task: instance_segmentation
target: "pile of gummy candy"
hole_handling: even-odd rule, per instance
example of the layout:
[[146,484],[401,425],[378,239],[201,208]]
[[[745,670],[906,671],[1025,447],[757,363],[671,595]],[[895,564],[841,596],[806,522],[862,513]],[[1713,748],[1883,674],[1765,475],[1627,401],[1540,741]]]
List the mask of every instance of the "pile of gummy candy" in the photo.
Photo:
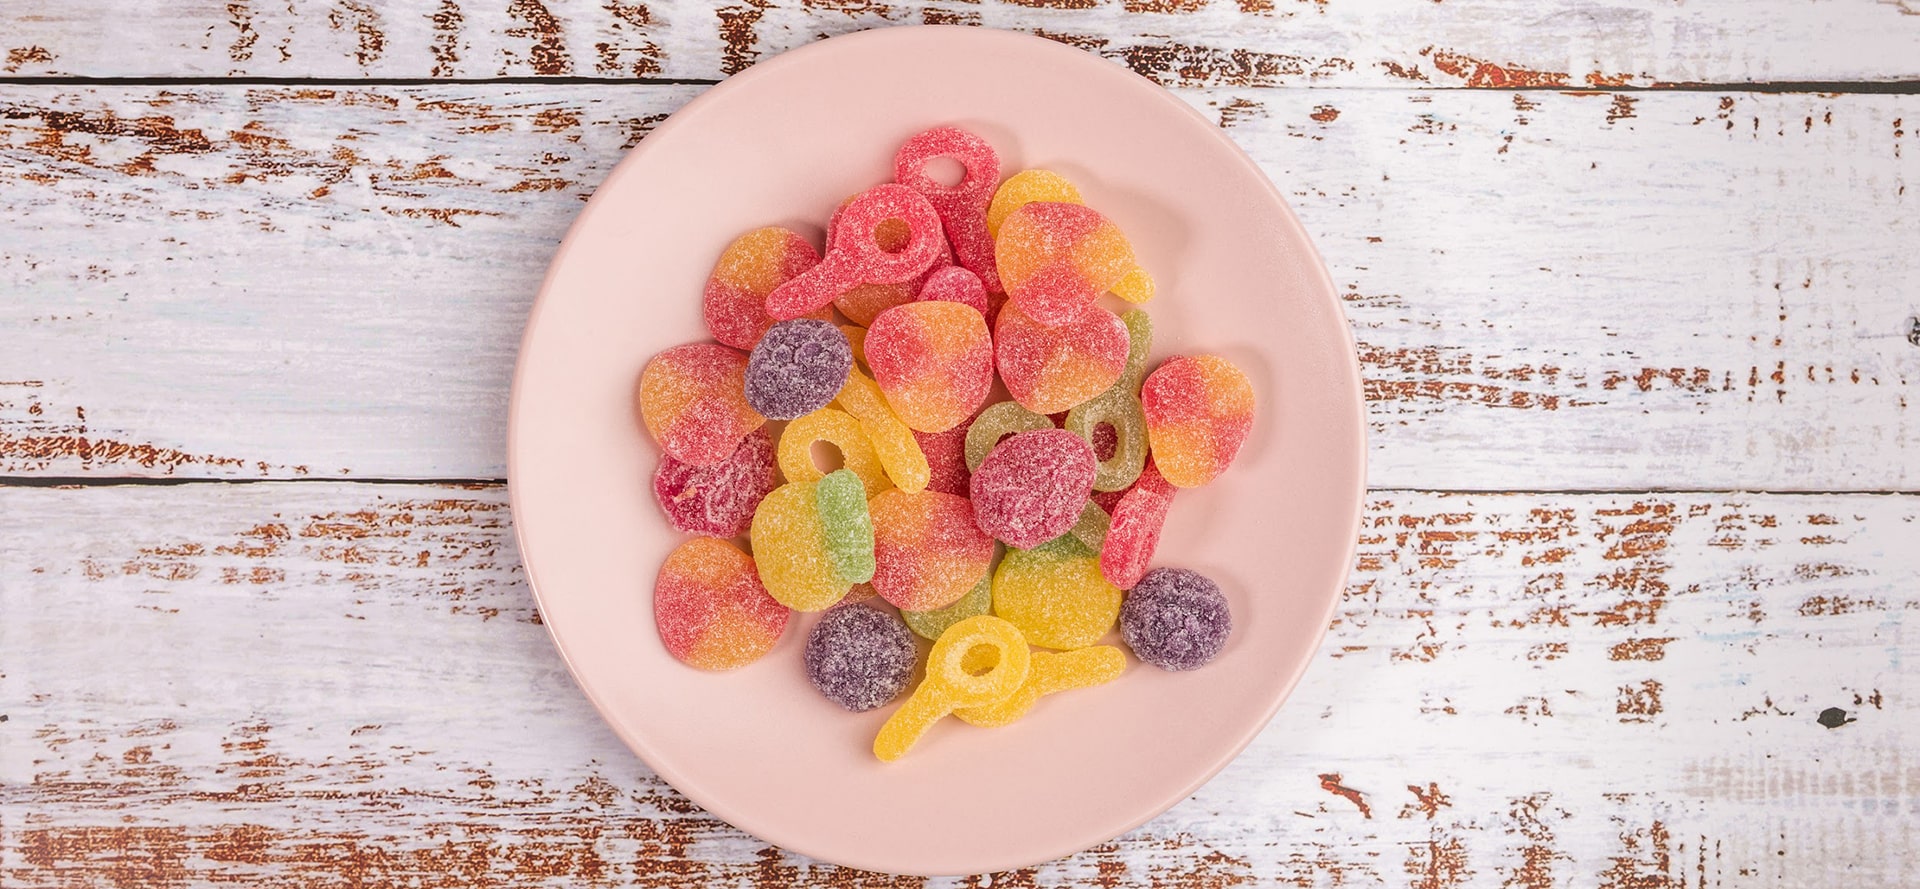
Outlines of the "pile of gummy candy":
[[[1149,301],[1155,288],[1124,235],[1059,174],[1033,168],[1002,181],[992,146],[967,131],[943,126],[912,137],[895,155],[895,179],[847,199],[829,221],[824,257],[799,233],[772,226],[741,235],[723,251],[704,291],[703,313],[714,342],[675,346],[651,358],[641,376],[637,400],[645,427],[664,452],[652,488],[672,527],[690,535],[661,566],[654,590],[656,627],[670,654],[693,667],[725,671],[758,660],[775,646],[794,611],[824,611],[803,647],[807,678],[826,698],[855,713],[881,707],[906,691],[920,657],[914,634],[933,640],[921,683],[878,732],[873,751],[883,761],[900,757],[943,715],[988,727],[1020,720],[1043,695],[1110,682],[1127,668],[1125,653],[1100,641],[1115,625],[1138,660],[1172,671],[1206,665],[1224,648],[1232,618],[1218,585],[1189,569],[1148,568],[1176,491],[1210,483],[1234,458],[1251,429],[1255,398],[1246,374],[1216,355],[1170,357],[1148,373],[1151,321],[1140,308],[1116,314],[1098,303],[1108,293],[1132,304]],[[956,185],[937,183],[926,169],[937,158],[957,160],[965,173]],[[843,468],[824,473],[812,456],[817,441],[837,447]],[[1011,399],[990,404],[997,375]],[[752,555],[728,541],[746,533]],[[767,420],[787,421],[775,440]]]

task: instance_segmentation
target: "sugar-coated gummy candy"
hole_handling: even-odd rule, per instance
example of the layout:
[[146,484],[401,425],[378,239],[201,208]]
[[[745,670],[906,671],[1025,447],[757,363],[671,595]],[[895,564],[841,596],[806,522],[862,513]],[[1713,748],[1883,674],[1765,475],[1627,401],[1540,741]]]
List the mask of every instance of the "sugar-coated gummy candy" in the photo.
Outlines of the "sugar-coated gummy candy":
[[1068,410],[1112,387],[1125,369],[1129,345],[1127,328],[1120,318],[1095,305],[1071,323],[1048,327],[1029,318],[1018,305],[1011,302],[1001,308],[994,332],[997,366],[1011,397],[1035,413],[1048,414]]
[[842,600],[855,581],[840,575],[827,548],[827,532],[817,503],[817,482],[789,482],[770,493],[759,505],[750,528],[750,539],[760,580],[770,596],[785,606],[801,611],[821,611]]
[[[1026,640],[1014,625],[991,615],[977,615],[954,624],[934,644],[926,662],[925,677],[906,702],[890,716],[875,738],[873,751],[881,761],[893,761],[907,753],[938,720],[956,709],[987,706],[1013,695],[1028,678],[1031,657]],[[974,650],[983,648],[991,650],[983,656]],[[973,665],[979,672],[966,668]]]
[[1144,310],[1135,308],[1123,313],[1120,317],[1127,330],[1129,342],[1127,357],[1121,377],[1114,385],[1122,388],[1130,394],[1138,396],[1145,376],[1152,344],[1153,328],[1151,317]]
[[1005,218],[997,235],[997,268],[1010,302],[1041,325],[1055,326],[1072,322],[1091,309],[1099,296],[1110,291],[1132,302],[1143,302],[1152,296],[1151,278],[1139,267],[1130,244],[1117,227],[1098,212],[1079,204],[1038,202],[1022,205]]
[[1004,726],[1023,718],[1043,696],[1071,690],[1098,686],[1117,679],[1126,669],[1126,656],[1119,648],[1099,645],[1065,652],[1035,652],[1031,654],[1028,678],[1014,694],[996,703],[982,707],[957,709],[954,715],[969,724],[984,727]]
[[1227,600],[1215,582],[1191,570],[1162,567],[1147,573],[1128,593],[1120,616],[1123,636],[1130,649],[1142,661],[1169,671],[1184,671],[1204,666],[1219,655],[1231,631],[1232,619]]
[[644,425],[652,437],[670,457],[695,466],[711,465],[730,457],[745,436],[766,422],[745,400],[743,388],[748,356],[736,349],[714,344],[688,344],[670,348],[654,356],[643,369],[638,390],[638,404]]
[[987,216],[989,234],[997,238],[1000,228],[1008,215],[1026,204],[1040,202],[1083,204],[1082,196],[1076,187],[1062,175],[1043,169],[1029,169],[1013,175],[1000,184],[991,201]]
[[971,419],[942,432],[936,433],[913,432],[913,436],[918,444],[929,466],[928,490],[965,496],[969,496],[970,468],[967,461],[966,441],[972,424]]
[[1033,645],[1057,649],[1078,649],[1094,644],[1111,629],[1122,605],[1122,591],[1102,577],[1096,558],[1071,536],[1031,549],[1009,549],[996,570],[992,583],[993,613],[1015,624]]
[[1111,524],[1110,514],[1098,504],[1090,500],[1083,508],[1080,516],[1069,530],[1068,534],[1085,547],[1090,555],[1102,553]]
[[823,408],[789,422],[783,431],[778,445],[777,464],[788,482],[815,482],[825,474],[815,463],[812,451],[815,442],[828,442],[840,451],[842,467],[851,471],[863,482],[869,497],[891,486],[866,432],[858,421],[845,412],[832,408]]
[[[924,195],[938,212],[945,235],[952,246],[957,264],[978,276],[988,290],[1001,290],[996,271],[994,238],[988,232],[987,213],[1000,179],[998,156],[990,144],[978,136],[956,127],[942,126],[917,134],[902,145],[895,157],[896,181]],[[949,157],[959,162],[963,169],[962,179],[952,186],[941,183],[929,176],[925,169],[934,158]]]
[[[942,239],[940,254],[925,272],[906,281],[888,284],[863,284],[853,287],[835,298],[834,306],[849,319],[863,327],[885,309],[915,300],[932,276],[944,269],[954,267],[951,247]],[[910,231],[904,220],[883,221],[875,230],[874,237],[883,250],[894,251],[905,245]],[[828,225],[830,242],[840,225],[841,214],[837,209]]]
[[910,429],[926,432],[943,432],[973,415],[985,400],[993,384],[994,346],[982,315],[967,305],[949,302],[916,302],[888,309],[875,319],[864,342],[867,362],[890,408]]
[[1138,477],[1147,459],[1148,441],[1144,413],[1137,397],[1118,385],[1073,408],[1066,418],[1065,428],[1095,444],[1100,430],[1109,430],[1113,438],[1113,446],[1109,456],[1099,461],[1093,486],[1095,490],[1105,491],[1120,490],[1130,486]]
[[1156,460],[1149,460],[1136,482],[1120,499],[1112,510],[1110,523],[1100,555],[1100,570],[1108,581],[1121,588],[1132,588],[1145,573],[1157,547],[1165,521],[1176,491],[1159,473]]
[[977,275],[959,266],[950,266],[935,271],[930,274],[915,297],[916,301],[932,301],[953,302],[971,306],[985,318],[993,309],[986,287]]
[[854,584],[842,598],[838,604],[844,605],[865,602],[878,596],[870,582]]
[[1105,492],[1095,491],[1091,496],[1091,501],[1111,516],[1126,492],[1125,490]]
[[850,584],[868,582],[874,579],[876,566],[875,532],[862,479],[845,468],[827,474],[816,483],[815,494],[823,531],[823,542],[829,559],[836,573]]
[[854,369],[865,371],[865,347],[866,327],[854,324],[843,324],[838,327],[848,341],[854,361]]
[[1173,357],[1152,372],[1142,385],[1141,398],[1151,449],[1162,474],[1174,487],[1198,487],[1211,481],[1230,465],[1252,429],[1256,398],[1247,375],[1226,359],[1210,355]]
[[827,406],[838,393],[853,362],[851,347],[843,333],[831,322],[807,318],[798,318],[774,323],[752,349],[744,381],[744,393],[749,406],[767,418],[790,420]]
[[969,472],[976,470],[1003,438],[1018,433],[1056,428],[1053,421],[1047,417],[1028,410],[1016,401],[994,403],[981,410],[969,426],[965,442],[965,459]]
[[983,574],[966,595],[945,607],[924,611],[901,610],[901,617],[915,634],[930,640],[936,640],[952,625],[967,618],[988,613],[991,607],[991,574]]
[[[765,227],[739,236],[724,249],[708,280],[703,295],[703,316],[709,331],[718,342],[737,348],[750,350],[775,320],[766,312],[766,297],[778,286],[812,268],[820,259],[812,245],[798,233],[779,227]],[[826,318],[829,313],[823,310],[809,317]]]
[[918,652],[911,633],[899,618],[885,611],[860,605],[841,605],[825,612],[810,631],[802,657],[808,681],[827,699],[851,712],[870,711],[896,698],[910,683]]
[[660,568],[654,588],[654,611],[657,629],[667,652],[682,662],[704,670],[728,670],[750,663],[770,651],[783,633],[791,614],[788,608],[771,598],[759,579],[754,560],[732,544],[715,538],[703,537],[686,540],[670,554]]
[[925,489],[930,478],[930,467],[911,429],[896,416],[876,383],[856,368],[849,372],[847,381],[835,401],[844,411],[857,419],[887,476],[895,486],[911,493]]
[[1090,493],[1096,465],[1090,443],[1063,429],[1046,429],[1016,434],[999,443],[974,472],[969,486],[976,520],[981,530],[1013,547],[1033,547],[1066,533],[1078,519]]
[[[825,308],[844,292],[863,283],[889,284],[905,282],[920,276],[940,257],[944,238],[936,211],[926,198],[911,189],[895,184],[882,184],[859,194],[841,210],[839,224],[828,240],[827,252],[820,262],[806,272],[780,285],[767,296],[767,313],[777,319],[795,318]],[[877,231],[883,222],[899,219],[907,225],[907,240],[896,250],[888,251],[879,243]]]
[[924,611],[941,608],[961,599],[987,574],[994,552],[994,541],[979,529],[974,519],[972,505],[966,497],[927,490],[912,494],[896,489],[876,495],[868,505],[872,520],[874,553],[878,564],[871,580],[880,597],[903,610]]
[[774,445],[764,429],[756,429],[740,442],[733,454],[721,462],[695,467],[664,454],[652,480],[652,490],[670,525],[679,532],[726,538],[744,533],[760,500],[777,486]]

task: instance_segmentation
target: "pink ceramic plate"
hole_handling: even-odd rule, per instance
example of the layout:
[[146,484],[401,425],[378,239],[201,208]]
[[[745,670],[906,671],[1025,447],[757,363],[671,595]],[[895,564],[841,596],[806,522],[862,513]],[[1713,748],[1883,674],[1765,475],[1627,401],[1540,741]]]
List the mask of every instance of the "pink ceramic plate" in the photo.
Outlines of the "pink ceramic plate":
[[[1166,91],[1110,62],[1040,38],[978,29],[916,26],[837,37],[759,64],[692,101],[629,154],[587,205],[554,261],[523,341],[512,400],[510,472],[516,531],[542,615],[579,684],[623,739],[666,780],[717,816],[776,845],[839,864],[889,872],[952,874],[1016,868],[1075,852],[1128,831],[1183,799],[1230,761],[1270,719],[1313,655],[1349,568],[1364,487],[1362,405],[1353,344],[1328,276],[1301,227],[1261,171],[1213,124]],[[768,658],[729,674],[700,673],[671,659],[653,629],[650,589],[659,565],[676,542],[647,488],[658,454],[630,407],[637,377],[649,356],[676,343],[706,340],[698,294],[720,250],[739,232],[775,223],[815,234],[840,199],[891,177],[891,157],[904,138],[936,124],[957,124],[988,138],[1003,158],[1003,174],[1042,165],[1078,183],[1088,203],[1118,221],[1157,280],[1155,358],[1201,351],[1224,354],[1250,374],[1261,402],[1255,427],[1236,463],[1216,484],[1178,496],[1156,561],[1211,575],[1229,593],[1237,626],[1224,654],[1205,670],[1175,675],[1136,663],[1114,684],[1046,699],[1025,721],[992,731],[944,721],[903,761],[882,765],[868,751],[891,707],[852,716],[815,694],[804,678],[799,655],[813,616],[800,615]]]

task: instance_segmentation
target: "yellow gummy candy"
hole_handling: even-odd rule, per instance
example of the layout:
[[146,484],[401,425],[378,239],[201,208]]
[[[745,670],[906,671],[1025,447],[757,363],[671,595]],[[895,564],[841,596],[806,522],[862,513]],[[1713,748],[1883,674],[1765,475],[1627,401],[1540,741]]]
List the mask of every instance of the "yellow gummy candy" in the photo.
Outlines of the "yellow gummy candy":
[[1124,594],[1102,576],[1098,558],[1070,534],[1029,550],[1009,549],[992,580],[993,613],[1015,624],[1033,645],[1061,650],[1085,648],[1098,642],[1116,623]]
[[1126,667],[1126,657],[1118,648],[1111,646],[1096,646],[1062,653],[1036,652],[1031,654],[1028,679],[1014,694],[997,703],[982,707],[957,709],[954,715],[969,724],[985,727],[1003,726],[1021,719],[1029,712],[1040,697],[1064,691],[1101,685],[1118,678]]
[[930,480],[930,466],[911,430],[893,413],[875,382],[856,368],[849,371],[847,380],[835,399],[843,411],[857,419],[886,474],[899,489],[911,494],[923,491]]
[[987,214],[987,224],[990,236],[997,238],[1000,227],[1005,218],[1020,207],[1033,202],[1084,204],[1081,194],[1072,183],[1060,175],[1044,169],[1032,169],[1023,171],[1011,177],[1001,184],[992,198]]
[[766,496],[755,511],[749,534],[758,575],[770,596],[784,606],[800,611],[820,611],[833,605],[847,594],[853,583],[838,574],[827,549],[826,531],[817,503],[816,483],[808,481],[788,482]]
[[841,454],[843,466],[861,479],[867,495],[871,497],[891,487],[875,450],[861,424],[851,414],[830,408],[823,408],[789,422],[782,433],[777,449],[777,463],[785,479],[790,482],[817,482],[825,475],[813,460],[812,445],[817,441],[825,441],[837,447]]
[[[984,614],[953,624],[935,643],[927,658],[925,677],[909,699],[883,725],[873,744],[874,755],[883,761],[892,761],[907,753],[934,723],[956,709],[988,706],[1014,695],[1029,678],[1030,656],[1024,636],[1009,622]],[[968,669],[969,654],[983,647],[992,653],[993,661],[985,664],[974,655],[972,669]]]

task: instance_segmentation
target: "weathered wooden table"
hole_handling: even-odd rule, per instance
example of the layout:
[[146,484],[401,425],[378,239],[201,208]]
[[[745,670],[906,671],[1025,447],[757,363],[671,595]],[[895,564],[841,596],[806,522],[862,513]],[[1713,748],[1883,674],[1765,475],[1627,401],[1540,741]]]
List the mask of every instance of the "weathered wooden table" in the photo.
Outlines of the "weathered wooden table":
[[1114,843],[1032,870],[957,881],[966,886],[1896,886],[1920,881],[1920,684],[1902,669],[1920,649],[1920,406],[1920,178],[1920,6],[1912,0],[983,0],[743,0],[717,9],[677,0],[6,1],[0,16],[0,883],[6,887],[880,885],[922,882],[846,871],[772,849],[701,813],[624,750],[575,690],[537,619],[514,552],[502,478],[509,374],[525,312],[563,229],[621,152],[710,82],[818,36],[898,23],[953,22],[1036,31],[1134,67],[1214,116],[1290,196],[1344,291],[1370,395],[1372,491],[1350,588],[1315,665],[1268,732],[1197,796]]

